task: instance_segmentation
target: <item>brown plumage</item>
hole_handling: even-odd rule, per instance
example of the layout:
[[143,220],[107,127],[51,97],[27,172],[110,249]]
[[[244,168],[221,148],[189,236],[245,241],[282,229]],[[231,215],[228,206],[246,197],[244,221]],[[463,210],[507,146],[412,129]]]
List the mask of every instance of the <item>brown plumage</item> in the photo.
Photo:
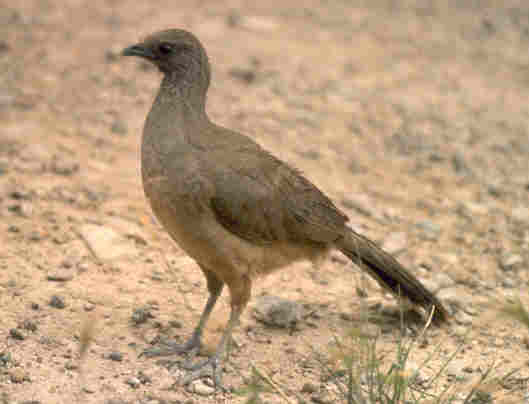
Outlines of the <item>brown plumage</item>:
[[183,345],[148,351],[150,355],[198,350],[204,325],[225,283],[231,295],[231,315],[223,337],[214,355],[188,375],[184,383],[209,373],[220,386],[221,361],[233,330],[250,297],[252,283],[258,276],[286,266],[300,259],[313,260],[334,248],[339,249],[387,289],[427,309],[435,306],[434,321],[445,321],[449,316],[440,301],[390,255],[366,238],[356,233],[346,225],[347,217],[323,193],[301,174],[263,149],[248,137],[217,125],[210,121],[205,111],[206,95],[210,80],[210,67],[205,50],[196,37],[184,30],[174,29],[155,33],[140,43],[124,50],[124,54],[142,57],[154,63],[164,75],[158,94],[145,123],[142,144],[142,174],[145,193],[155,214],[171,236],[198,264],[205,275],[210,296],[192,337]]

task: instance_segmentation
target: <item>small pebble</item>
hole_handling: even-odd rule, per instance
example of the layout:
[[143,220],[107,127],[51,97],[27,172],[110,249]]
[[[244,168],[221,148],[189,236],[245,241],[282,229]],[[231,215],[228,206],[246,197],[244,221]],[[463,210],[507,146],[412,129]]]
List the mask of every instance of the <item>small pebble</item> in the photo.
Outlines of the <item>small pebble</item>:
[[121,362],[123,359],[123,354],[119,352],[113,351],[115,352],[111,352],[108,356],[109,359],[115,361]]
[[56,271],[47,275],[47,280],[49,281],[64,282],[69,281],[73,279],[73,276],[72,271],[61,269],[57,269]]
[[65,369],[70,370],[74,370],[78,368],[78,364],[73,361],[67,361],[65,364]]
[[28,331],[35,332],[37,331],[37,325],[34,321],[26,319],[20,325],[21,328]]
[[66,306],[64,299],[62,297],[55,295],[53,295],[50,300],[49,305],[55,308],[62,309],[64,309]]
[[96,391],[95,387],[91,386],[83,386],[82,390],[86,393],[91,394],[95,393]]
[[505,271],[509,271],[517,269],[519,266],[523,264],[523,259],[520,255],[516,254],[508,253],[506,253],[501,257],[500,262],[500,267]]
[[458,336],[460,337],[464,337],[468,334],[468,330],[466,327],[459,325],[461,326],[455,326],[453,329],[454,333]]
[[308,382],[304,384],[301,390],[302,393],[315,393],[317,390],[318,392],[318,387],[313,383]]
[[462,311],[458,311],[455,316],[455,321],[459,324],[463,325],[467,325],[472,323],[472,317],[464,312]]
[[188,387],[188,391],[203,396],[208,396],[214,393],[215,389],[213,387],[206,385],[203,381],[199,380],[197,380],[189,385]]
[[118,119],[114,121],[111,127],[111,131],[116,134],[123,135],[127,134],[128,130],[126,123],[123,121]]
[[28,379],[27,375],[22,368],[15,368],[10,370],[10,378],[13,383],[21,383]]
[[138,378],[142,384],[147,384],[152,383],[152,378],[148,375],[144,373],[144,372],[140,370],[138,373]]
[[0,366],[4,366],[11,362],[12,362],[11,354],[8,352],[3,351],[1,352],[0,353]]
[[127,384],[133,388],[137,388],[139,387],[141,383],[139,379],[135,377],[131,377],[126,380],[126,384]]
[[140,307],[142,308],[135,309],[131,317],[131,321],[137,326],[141,324],[145,323],[150,319],[154,318],[153,314],[151,312],[150,307]]
[[11,338],[18,340],[24,340],[25,338],[25,337],[18,329],[14,328],[11,328],[9,332]]

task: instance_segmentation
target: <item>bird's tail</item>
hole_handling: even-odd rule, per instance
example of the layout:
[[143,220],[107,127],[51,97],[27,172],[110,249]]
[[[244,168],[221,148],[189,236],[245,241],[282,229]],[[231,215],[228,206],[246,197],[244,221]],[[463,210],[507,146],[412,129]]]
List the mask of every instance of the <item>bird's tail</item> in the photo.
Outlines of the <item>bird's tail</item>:
[[429,312],[435,306],[433,320],[437,323],[447,321],[450,315],[439,300],[429,291],[428,291],[418,279],[406,269],[394,258],[368,239],[358,234],[351,230],[342,238],[336,242],[337,248],[368,273],[383,287],[390,290],[395,296],[407,298],[413,303],[423,307]]

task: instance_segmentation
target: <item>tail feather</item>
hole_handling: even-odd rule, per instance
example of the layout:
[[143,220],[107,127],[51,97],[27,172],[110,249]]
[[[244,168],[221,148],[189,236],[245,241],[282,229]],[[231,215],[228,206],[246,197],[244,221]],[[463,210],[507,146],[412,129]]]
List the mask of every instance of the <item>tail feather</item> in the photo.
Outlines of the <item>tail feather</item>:
[[423,307],[429,311],[435,306],[433,320],[437,323],[447,321],[450,316],[448,312],[437,298],[429,291],[428,291],[418,279],[406,269],[394,258],[368,239],[352,231],[336,242],[337,247],[356,264],[366,271],[383,287],[389,290],[395,295],[407,298],[413,303]]

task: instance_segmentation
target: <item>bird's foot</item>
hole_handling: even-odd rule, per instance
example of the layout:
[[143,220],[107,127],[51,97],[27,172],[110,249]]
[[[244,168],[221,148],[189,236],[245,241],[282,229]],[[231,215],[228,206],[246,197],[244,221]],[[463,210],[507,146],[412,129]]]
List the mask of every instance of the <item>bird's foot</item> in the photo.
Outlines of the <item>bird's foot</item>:
[[[188,367],[200,351],[202,345],[200,339],[200,338],[193,336],[183,344],[179,344],[173,341],[163,341],[154,346],[143,351],[139,356],[145,356],[150,358],[155,357],[187,354],[187,358],[184,367]],[[171,367],[180,363],[180,361],[172,361],[165,364]]]
[[223,361],[218,353],[217,353],[207,359],[198,363],[192,364],[186,364],[182,367],[189,371],[179,382],[180,385],[187,385],[196,380],[208,377],[212,379],[216,390],[227,391],[222,382]]

